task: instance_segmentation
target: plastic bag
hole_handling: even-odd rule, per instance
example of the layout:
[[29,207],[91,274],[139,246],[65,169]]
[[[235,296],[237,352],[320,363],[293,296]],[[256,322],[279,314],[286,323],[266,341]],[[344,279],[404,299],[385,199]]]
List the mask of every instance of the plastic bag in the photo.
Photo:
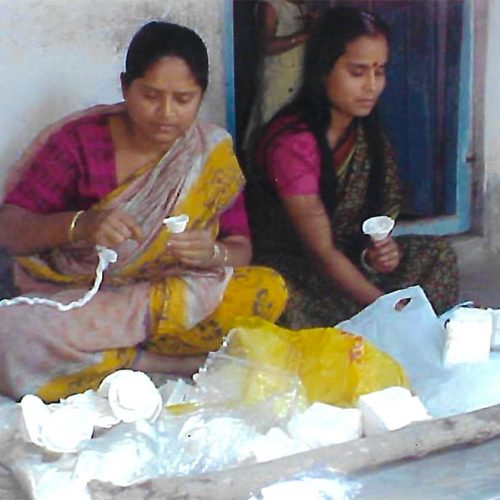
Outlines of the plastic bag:
[[298,374],[306,392],[309,401],[319,401],[343,407],[354,406],[359,395],[371,392],[392,386],[408,386],[408,381],[402,368],[390,356],[381,352],[360,336],[352,335],[338,328],[318,328],[293,331],[279,327],[262,319],[256,318],[241,318],[236,321],[236,327],[230,332],[224,350],[232,356],[241,357],[251,361],[270,365],[281,370]]
[[[500,403],[498,384],[500,373],[500,352],[491,352],[489,361],[448,366],[443,365],[442,355],[445,342],[443,319],[450,316],[447,313],[438,318],[420,286],[413,286],[383,296],[349,320],[342,322],[337,326],[363,336],[371,341],[377,347],[396,359],[405,370],[410,380],[412,390],[419,397],[430,414],[434,417],[444,417],[477,410]],[[409,299],[409,303],[398,311],[395,306],[401,299]]]
[[233,347],[229,348],[228,343],[218,352],[210,353],[204,366],[193,378],[196,384],[197,393],[200,403],[195,409],[213,410],[223,408],[234,411],[240,409],[245,413],[247,423],[250,415],[249,408],[254,407],[256,418],[251,419],[253,426],[263,432],[283,421],[287,421],[290,415],[307,407],[307,401],[304,388],[297,373],[298,361],[298,353],[294,352],[292,346],[286,344],[280,339],[274,338],[268,343],[277,349],[273,352],[281,361],[274,365],[262,360],[262,356],[246,356],[241,349],[240,337],[229,335],[229,344],[235,347],[233,356],[222,351],[229,350],[233,353]]
[[[442,353],[444,345],[444,333],[442,323],[435,313],[423,290],[420,286],[414,286],[384,295],[350,319],[339,323],[338,327],[362,336],[372,342],[377,347],[394,358],[404,367],[411,381],[424,370],[434,370],[442,364]],[[401,309],[396,308],[397,304],[403,300],[409,300]]]

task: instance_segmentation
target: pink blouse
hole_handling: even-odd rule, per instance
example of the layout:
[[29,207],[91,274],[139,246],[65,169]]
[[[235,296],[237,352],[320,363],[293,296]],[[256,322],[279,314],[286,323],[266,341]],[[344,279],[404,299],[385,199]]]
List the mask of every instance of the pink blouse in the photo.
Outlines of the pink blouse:
[[[273,135],[291,118],[283,117],[275,122],[270,128],[260,143],[257,153],[258,163],[266,169],[269,179],[275,187],[280,197],[295,195],[303,195],[320,194],[319,186],[321,171],[321,155],[314,136],[309,130],[286,130],[273,137]],[[267,143],[270,137],[272,142]]]

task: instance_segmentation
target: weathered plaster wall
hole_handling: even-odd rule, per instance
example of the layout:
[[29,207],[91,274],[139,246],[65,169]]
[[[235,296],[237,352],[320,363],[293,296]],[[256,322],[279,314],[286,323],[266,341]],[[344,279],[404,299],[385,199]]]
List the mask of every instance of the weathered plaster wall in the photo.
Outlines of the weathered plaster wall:
[[121,99],[119,75],[123,68],[125,52],[131,37],[145,22],[155,19],[164,19],[186,25],[196,30],[207,43],[211,65],[210,84],[201,112],[202,117],[223,125],[225,121],[225,96],[223,66],[223,0],[0,0],[0,103],[0,187],[9,167],[39,130],[46,125],[75,110],[98,103],[111,103]]
[[475,0],[479,2],[488,2],[487,25],[487,39],[485,71],[484,110],[483,125],[484,135],[477,140],[483,140],[484,156],[484,232],[490,248],[495,251],[500,251],[500,0]]

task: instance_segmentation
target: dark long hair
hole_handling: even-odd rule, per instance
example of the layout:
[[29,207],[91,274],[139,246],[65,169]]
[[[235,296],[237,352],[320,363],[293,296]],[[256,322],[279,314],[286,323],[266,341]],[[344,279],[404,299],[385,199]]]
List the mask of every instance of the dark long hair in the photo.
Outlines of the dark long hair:
[[207,49],[204,43],[197,33],[186,27],[171,23],[159,21],[152,21],[143,26],[134,36],[128,48],[125,66],[126,70],[122,75],[122,82],[127,86],[131,84],[134,79],[142,77],[148,69],[160,59],[166,56],[178,57],[184,60],[189,67],[196,81],[204,93],[208,84],[209,63]]
[[[390,44],[390,31],[386,23],[375,14],[348,7],[337,7],[325,11],[319,19],[310,35],[306,46],[302,74],[302,83],[295,98],[280,110],[271,121],[271,126],[277,117],[287,116],[296,117],[293,121],[287,120],[283,127],[269,135],[264,133],[268,138],[263,145],[264,149],[278,135],[286,129],[299,130],[306,128],[312,132],[318,144],[322,156],[320,191],[322,200],[330,214],[334,206],[334,196],[336,180],[331,158],[331,153],[326,136],[330,121],[330,104],[325,87],[325,80],[339,58],[345,53],[347,45],[361,36],[383,35]],[[384,166],[384,149],[382,132],[376,106],[368,116],[360,118],[366,135],[369,155],[372,165],[366,203],[368,212],[372,212],[380,201]]]

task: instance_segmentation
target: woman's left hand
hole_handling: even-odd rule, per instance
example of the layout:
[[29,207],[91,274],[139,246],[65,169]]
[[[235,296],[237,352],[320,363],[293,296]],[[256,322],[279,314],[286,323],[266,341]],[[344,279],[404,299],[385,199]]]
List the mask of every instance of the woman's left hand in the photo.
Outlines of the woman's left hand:
[[189,230],[183,233],[171,234],[168,242],[167,247],[172,254],[182,265],[190,267],[207,268],[211,267],[214,262],[214,241],[210,232],[206,230]]
[[399,265],[401,258],[401,252],[397,244],[393,238],[390,236],[382,240],[376,241],[372,241],[367,250],[366,258],[368,263],[372,268],[381,273],[388,273],[394,271]]

